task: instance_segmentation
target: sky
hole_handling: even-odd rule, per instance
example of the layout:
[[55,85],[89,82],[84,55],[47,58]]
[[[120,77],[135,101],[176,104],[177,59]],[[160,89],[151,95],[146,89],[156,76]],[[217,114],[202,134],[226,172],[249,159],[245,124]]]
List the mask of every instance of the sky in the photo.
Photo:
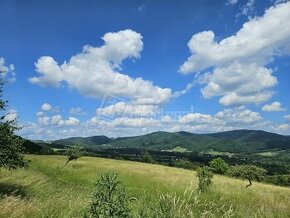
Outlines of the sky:
[[6,82],[4,96],[9,102],[7,120],[17,118],[22,130],[17,134],[30,139],[51,140],[75,136],[105,135],[111,137],[140,135],[156,131],[207,133],[243,129],[258,129],[286,135],[290,135],[290,73],[290,2],[283,0],[158,0],[129,0],[125,1],[111,0],[27,0],[0,0],[0,64],[1,76]]

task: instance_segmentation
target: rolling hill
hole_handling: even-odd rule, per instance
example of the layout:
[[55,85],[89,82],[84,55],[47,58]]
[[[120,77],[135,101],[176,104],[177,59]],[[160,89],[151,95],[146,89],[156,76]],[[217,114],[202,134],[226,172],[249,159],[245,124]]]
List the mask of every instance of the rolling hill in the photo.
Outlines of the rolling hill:
[[192,216],[173,216],[177,217],[274,217],[285,218],[290,216],[290,189],[261,183],[254,182],[252,188],[246,188],[247,181],[216,175],[213,179],[213,186],[206,192],[200,194],[197,189],[198,180],[194,171],[152,164],[140,163],[136,162],[89,157],[83,157],[70,163],[66,167],[62,167],[66,160],[65,156],[27,155],[26,158],[31,161],[31,167],[20,169],[16,171],[3,170],[0,179],[0,217],[6,218],[27,217],[31,218],[46,217],[83,217],[83,212],[88,206],[95,191],[95,185],[101,174],[114,171],[128,192],[128,196],[138,200],[130,200],[130,206],[135,213],[143,208],[158,208],[161,194],[168,195],[177,202],[188,199],[189,204],[194,212]]
[[216,151],[236,153],[247,152],[256,152],[275,149],[279,150],[290,149],[290,137],[273,133],[257,130],[236,130],[224,132],[207,134],[198,134],[186,132],[178,132],[174,133],[164,132],[161,131],[139,136],[129,137],[124,137],[112,139],[105,136],[79,137],[64,139],[53,141],[53,143],[68,146],[78,144],[80,144],[90,148],[98,148],[107,146],[117,148],[134,148],[160,150],[170,150],[179,147],[184,148],[188,151],[204,152],[211,149]]

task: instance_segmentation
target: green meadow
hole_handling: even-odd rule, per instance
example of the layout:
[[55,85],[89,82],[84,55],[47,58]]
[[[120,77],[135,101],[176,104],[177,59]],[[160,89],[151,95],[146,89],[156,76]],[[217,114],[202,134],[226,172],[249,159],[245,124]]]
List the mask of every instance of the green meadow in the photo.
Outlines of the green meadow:
[[[132,209],[137,211],[141,204],[144,208],[158,206],[159,199],[161,194],[169,194],[173,196],[179,196],[182,198],[184,191],[190,187],[194,190],[192,197],[192,201],[197,201],[202,202],[203,206],[198,210],[211,210],[210,206],[232,211],[230,217],[278,217],[276,218],[290,217],[290,188],[281,187],[254,182],[252,187],[246,189],[247,181],[239,180],[222,176],[214,175],[213,184],[205,193],[200,194],[197,190],[197,179],[194,171],[152,164],[90,157],[83,157],[75,161],[70,162],[66,167],[63,167],[66,161],[66,156],[51,156],[27,155],[26,159],[30,160],[30,167],[25,169],[21,169],[14,171],[1,170],[0,185],[0,217],[6,218],[11,217],[82,217],[84,209],[89,205],[96,181],[102,173],[111,172],[116,172],[120,181],[126,189],[129,196],[135,199],[132,203]],[[203,217],[219,217],[219,214],[211,214],[203,213]]]

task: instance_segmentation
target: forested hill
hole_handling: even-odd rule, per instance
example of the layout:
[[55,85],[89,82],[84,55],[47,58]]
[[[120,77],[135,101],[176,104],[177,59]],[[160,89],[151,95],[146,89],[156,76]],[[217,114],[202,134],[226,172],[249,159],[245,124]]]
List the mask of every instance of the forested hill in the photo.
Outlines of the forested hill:
[[127,148],[136,148],[160,150],[169,150],[179,148],[189,151],[195,151],[200,152],[212,149],[216,151],[237,153],[244,152],[255,152],[276,149],[281,150],[290,149],[290,136],[286,136],[259,130],[235,130],[231,131],[207,134],[198,134],[186,132],[178,132],[174,133],[164,132],[156,132],[144,135],[131,137],[111,138],[104,136],[80,137],[68,138],[54,141],[51,143],[67,146],[78,144],[88,147],[104,147]]

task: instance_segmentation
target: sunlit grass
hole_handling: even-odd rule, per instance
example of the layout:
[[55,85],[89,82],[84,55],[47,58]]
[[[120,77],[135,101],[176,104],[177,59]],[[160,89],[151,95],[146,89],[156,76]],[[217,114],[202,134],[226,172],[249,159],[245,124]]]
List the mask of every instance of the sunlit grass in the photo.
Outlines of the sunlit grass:
[[[1,189],[8,184],[12,191],[0,191],[8,194],[0,199],[0,217],[80,217],[84,208],[87,206],[97,178],[104,172],[113,171],[118,173],[119,178],[127,189],[130,196],[133,196],[151,205],[155,205],[159,197],[160,193],[182,194],[185,189],[192,185],[196,190],[197,186],[197,179],[194,171],[168,167],[158,165],[108,159],[87,157],[83,157],[76,161],[72,161],[64,168],[65,157],[61,156],[42,156],[30,155],[26,157],[31,161],[31,167],[27,169],[23,169],[15,171],[2,171],[2,175],[0,179]],[[266,184],[256,183],[250,188],[246,188],[247,181],[238,180],[221,176],[215,176],[212,188],[199,197],[203,200],[212,201],[229,206],[232,205],[236,217],[290,217],[290,189]],[[13,189],[17,190],[13,194]]]

